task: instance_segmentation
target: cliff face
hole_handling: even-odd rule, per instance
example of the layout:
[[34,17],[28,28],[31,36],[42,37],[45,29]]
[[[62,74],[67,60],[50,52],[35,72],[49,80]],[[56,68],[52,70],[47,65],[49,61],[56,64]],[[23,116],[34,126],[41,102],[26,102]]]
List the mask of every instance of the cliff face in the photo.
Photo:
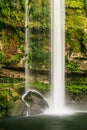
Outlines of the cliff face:
[[16,41],[13,40],[15,39],[10,39],[9,38],[8,43],[5,44],[7,45],[3,45],[1,41],[0,44],[0,49],[4,54],[4,59],[5,57],[4,62],[4,66],[9,67],[22,67],[23,68],[24,67],[24,63],[25,59],[24,56],[24,52],[19,48],[18,47],[18,42]]
[[[6,0],[8,1],[4,0],[0,3],[0,12],[1,10],[0,17],[0,50],[5,53],[4,56],[4,62],[0,64],[2,64],[6,66],[19,67],[23,67],[24,65],[25,58],[24,54],[25,38],[25,1],[23,0],[16,1],[12,0],[13,1]],[[41,0],[42,1],[36,3],[35,1],[30,2],[29,5],[29,16],[30,20],[28,25],[30,32],[30,37],[29,35],[30,41],[30,45],[31,49],[28,51],[30,51],[29,62],[29,67],[32,69],[49,69],[50,67],[50,58],[51,52],[50,45],[50,30],[51,26],[50,17],[50,4],[48,0],[47,1]],[[74,63],[80,65],[80,69],[83,69],[83,66],[85,66],[84,69],[86,69],[87,45],[87,9],[86,5],[87,5],[86,1],[80,1],[76,0],[70,1],[71,0],[66,0],[65,3],[65,16],[66,14],[65,23],[65,56],[69,61],[69,63]],[[83,55],[82,59],[79,54]],[[76,59],[77,55],[79,60]],[[72,55],[75,54],[76,56]],[[41,7],[40,9],[38,8]]]
[[29,38],[30,38],[29,45],[30,46],[29,51],[30,55],[29,56],[29,67],[36,70],[41,68],[48,69],[50,66],[50,62],[49,64],[50,58],[50,29],[51,25],[50,16],[50,2],[49,0],[45,1],[43,0],[35,2],[34,0],[33,1],[28,3],[29,14],[27,14],[29,18],[29,21],[27,27],[25,27],[25,13],[26,9],[25,4],[25,0],[20,0],[16,1],[12,0],[13,1],[6,0],[8,1],[4,0],[0,3],[0,43],[2,44],[0,48],[1,48],[2,53],[6,53],[4,55],[4,62],[0,64],[4,64],[2,65],[7,66],[17,67],[15,66],[23,67],[23,64],[25,60],[24,57],[25,59],[25,29],[28,28],[29,28],[29,33],[30,31]]
[[66,70],[71,72],[74,71],[72,72],[86,71],[87,69],[87,1],[80,1],[76,0],[70,1],[72,0],[66,0],[65,3],[66,8],[65,11],[66,18],[65,19],[65,49],[66,65]]
[[[17,66],[20,61],[23,57],[24,53],[24,36],[25,28],[24,30],[25,26],[24,28],[25,20],[24,21],[25,17],[25,15],[24,2],[25,4],[24,0],[18,1],[10,1],[2,0],[4,1],[0,2],[0,51],[2,54],[0,58],[4,60],[5,61],[1,62],[1,66],[8,66],[6,67],[15,66],[13,67]],[[22,64],[21,66],[23,66]]]

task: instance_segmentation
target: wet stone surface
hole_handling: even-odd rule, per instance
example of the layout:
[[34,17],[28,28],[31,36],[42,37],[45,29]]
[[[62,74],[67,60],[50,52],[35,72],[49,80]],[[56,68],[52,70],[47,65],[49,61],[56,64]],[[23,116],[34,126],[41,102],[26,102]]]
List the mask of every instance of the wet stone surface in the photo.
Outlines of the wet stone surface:
[[49,107],[47,102],[43,96],[37,91],[36,90],[32,90],[28,92],[24,97],[24,101],[28,103],[29,105],[30,106],[26,108],[28,109],[30,115],[39,114],[44,113],[48,107]]

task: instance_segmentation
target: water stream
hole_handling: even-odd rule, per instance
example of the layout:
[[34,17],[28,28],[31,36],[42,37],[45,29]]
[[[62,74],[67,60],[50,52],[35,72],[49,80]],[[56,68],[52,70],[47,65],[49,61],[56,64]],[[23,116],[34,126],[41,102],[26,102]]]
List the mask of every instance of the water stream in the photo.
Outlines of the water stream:
[[[64,4],[64,0],[62,4],[61,0],[55,0],[54,2],[52,1],[51,3],[54,7],[51,6],[51,26],[51,48],[52,52],[51,57],[51,65],[52,63],[51,70],[51,97],[50,97],[52,101],[50,108],[50,110],[49,110],[51,113],[64,114],[71,112],[69,108],[68,110],[65,105],[65,92],[64,77],[65,73],[64,68],[64,40],[65,35],[64,28],[64,10],[62,10],[66,7],[62,6],[66,4]],[[22,97],[22,99],[28,108],[30,107],[29,105],[24,99],[27,94],[32,91],[33,93],[33,91],[42,97],[44,101],[45,99],[38,91],[34,90],[31,89],[29,85],[29,73],[28,64],[29,46],[29,30],[28,26],[29,22],[29,13],[28,4],[28,0],[26,0],[25,11],[25,53],[26,57],[25,68],[25,93]]]
[[[31,88],[29,82],[29,70],[28,63],[29,49],[29,40],[30,42],[29,35],[29,4],[28,6],[29,0],[26,0],[25,3],[25,92],[22,97],[22,101],[24,102],[27,107],[26,114],[26,116],[30,116],[31,112],[30,111],[31,107],[30,109],[30,104],[28,103],[27,102],[25,99],[27,95],[29,95],[31,92],[36,94],[40,96],[46,103],[47,101],[46,100],[41,93],[36,90],[32,89]],[[48,106],[48,103],[47,104]]]
[[28,27],[29,23],[29,5],[28,7],[29,0],[26,0],[25,3],[25,93],[28,91],[29,87],[29,72],[28,63],[29,49],[29,25]]
[[64,56],[62,55],[64,55],[63,51],[64,45],[62,44],[64,44],[62,39],[63,37],[63,32],[61,31],[62,27],[61,14],[61,1],[59,0],[55,0],[54,3],[54,8],[55,6],[54,11],[54,39],[53,37],[54,41],[53,44],[52,48],[53,46],[53,52],[52,50],[53,56],[53,60],[52,58],[53,65],[52,70],[53,70],[51,75],[53,75],[52,80],[53,83],[52,84],[53,101],[53,108],[55,112],[60,112],[64,110],[64,104],[65,100],[64,95],[64,58],[63,60]]
[[[64,108],[65,106],[64,101],[65,103],[64,94],[64,90],[65,92],[64,87],[64,58],[63,54],[64,56],[63,50],[64,46],[63,37],[64,32],[60,31],[62,30],[61,29],[65,30],[62,27],[62,22],[63,24],[61,17],[61,1],[55,0],[54,2],[54,6],[55,8],[52,7],[51,11],[52,9],[53,11],[53,15],[52,17],[51,15],[51,19],[53,19],[53,16],[54,16],[54,23],[50,23],[54,25],[53,28],[54,28],[54,32],[50,31],[53,33],[51,35],[53,39],[51,42],[53,41],[53,43],[51,43],[52,47],[51,45],[52,51],[52,68],[51,73],[52,71],[51,75],[52,79],[51,77],[52,83],[52,93],[51,97],[52,101],[52,108],[49,109],[51,109],[56,113],[63,113],[65,108]],[[25,11],[25,53],[26,57],[25,68],[25,93],[22,98],[22,99],[25,103],[27,106],[28,108],[29,106],[29,105],[24,99],[24,97],[30,92],[28,91],[33,91],[28,87],[30,87],[29,84],[29,75],[28,62],[29,46],[29,31],[28,27],[29,21],[29,13],[28,4],[28,0],[26,0]],[[39,95],[41,94],[37,92]],[[54,37],[52,36],[53,34],[54,36]],[[53,21],[53,20],[50,20],[52,21]]]

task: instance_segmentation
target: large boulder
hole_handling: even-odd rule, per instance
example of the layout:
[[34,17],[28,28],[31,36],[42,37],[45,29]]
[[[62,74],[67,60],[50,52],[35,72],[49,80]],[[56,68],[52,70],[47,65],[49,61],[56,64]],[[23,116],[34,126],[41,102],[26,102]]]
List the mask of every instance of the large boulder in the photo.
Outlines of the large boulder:
[[48,110],[48,106],[49,107],[47,102],[45,98],[37,91],[33,89],[31,89],[27,91],[22,97],[22,101],[24,102],[27,107],[27,111],[29,115],[40,114],[45,112],[46,110],[47,108]]

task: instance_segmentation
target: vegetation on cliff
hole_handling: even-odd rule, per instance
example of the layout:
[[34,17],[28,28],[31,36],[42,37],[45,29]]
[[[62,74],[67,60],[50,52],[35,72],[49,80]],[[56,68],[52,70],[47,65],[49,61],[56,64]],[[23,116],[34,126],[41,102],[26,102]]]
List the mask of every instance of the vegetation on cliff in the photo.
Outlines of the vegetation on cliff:
[[81,71],[78,69],[79,65],[79,64],[74,62],[74,58],[76,57],[79,58],[83,57],[87,57],[87,0],[66,0],[66,7],[65,14],[66,12],[65,27],[65,43],[66,49],[65,47],[66,51],[65,53],[66,57],[66,70],[69,69],[69,70],[74,72],[79,71],[77,72]]
[[[16,86],[13,84],[24,82],[24,79],[21,79],[20,76],[16,78],[14,76],[3,75],[3,67],[24,67],[25,57],[26,57],[25,50],[25,28],[26,30],[25,23],[25,0],[0,0],[0,116],[5,116],[9,115],[9,109],[13,107],[12,106],[16,100],[20,98],[19,90],[22,86]],[[66,14],[65,21],[65,68],[67,73],[75,73],[73,74],[81,73],[81,68],[83,58],[84,60],[83,67],[86,73],[87,69],[86,65],[87,57],[87,0],[66,0],[65,3],[65,16]],[[50,70],[51,58],[50,59],[51,53],[51,40],[50,36],[51,36],[50,32],[51,28],[51,5],[50,0],[29,0],[28,6],[29,10],[28,18],[29,16],[29,22],[27,28],[29,28],[29,50],[28,63],[29,69],[37,71],[44,70],[42,71],[49,70]],[[80,95],[85,92],[87,91],[87,79],[83,77],[78,76],[78,79],[75,75],[68,78],[67,79],[67,74],[66,77],[66,91],[67,91],[75,95]],[[45,92],[49,90],[51,85],[43,83],[37,80],[34,81],[36,82],[31,83],[32,86]],[[79,63],[77,59],[81,60]],[[22,87],[24,88],[24,83]]]

